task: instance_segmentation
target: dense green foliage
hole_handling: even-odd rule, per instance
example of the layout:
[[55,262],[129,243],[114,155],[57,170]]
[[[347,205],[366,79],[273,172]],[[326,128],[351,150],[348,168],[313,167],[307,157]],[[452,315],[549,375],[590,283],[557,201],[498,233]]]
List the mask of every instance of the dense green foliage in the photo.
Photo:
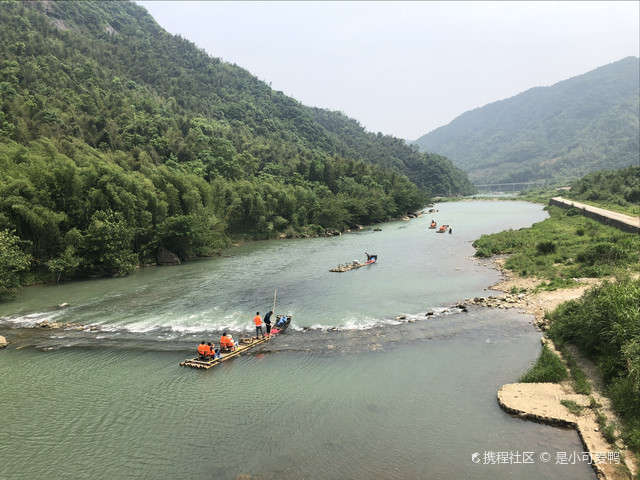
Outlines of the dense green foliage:
[[471,195],[476,193],[476,189],[466,175],[448,159],[439,155],[419,152],[415,145],[409,146],[402,140],[394,137],[365,132],[356,120],[351,119],[338,112],[331,112],[313,107],[310,111],[314,118],[330,132],[339,137],[344,145],[349,157],[361,159],[369,159],[377,164],[404,174],[431,196],[442,195]]
[[583,203],[637,217],[640,213],[640,167],[631,166],[626,168],[615,170],[602,170],[590,173],[568,186],[564,183],[561,183],[528,189],[518,193],[517,199],[537,203],[548,204],[551,198],[561,196]]
[[22,252],[19,247],[20,239],[6,229],[0,231],[0,300],[13,297],[17,289],[20,285],[20,273],[28,269],[30,262],[30,258]]
[[618,211],[636,216],[640,214],[640,166],[632,166],[624,169],[614,170],[606,170],[589,173],[573,184],[571,189],[563,193],[563,196],[583,203],[593,204],[600,207]]
[[484,235],[473,244],[476,249],[476,257],[487,257],[499,254],[510,254],[504,266],[524,277],[533,276],[546,280],[541,286],[549,290],[573,284],[573,278],[592,277],[598,278],[628,270],[639,271],[640,237],[636,234],[623,232],[580,215],[573,215],[571,210],[564,210],[557,207],[548,207],[550,218],[535,224],[531,228],[521,229],[517,231],[511,230],[489,235]]
[[544,345],[536,362],[528,371],[519,378],[520,382],[528,383],[545,382],[557,383],[567,378],[567,371],[561,359],[545,345]]
[[579,178],[592,171],[608,168],[621,168],[639,163],[640,109],[639,79],[640,63],[638,57],[630,57],[548,87],[537,87],[510,98],[464,113],[450,123],[423,136],[415,142],[423,151],[436,152],[448,157],[477,183],[489,184],[540,180],[565,181]]
[[640,297],[640,280],[624,276],[610,282],[605,280],[602,285],[595,287],[588,291],[579,299],[563,303],[550,315],[551,323],[549,334],[552,339],[559,344],[570,343],[576,345],[584,355],[593,360],[598,365],[606,383],[606,393],[612,401],[615,408],[625,422],[624,434],[626,443],[640,454],[640,310],[638,304]]
[[[315,120],[319,113],[274,90],[241,68],[212,58],[189,42],[162,30],[143,8],[131,2],[1,2],[0,7],[0,177],[0,230],[7,239],[0,243],[0,258],[11,257],[18,248],[20,261],[11,267],[14,278],[26,274],[22,259],[31,259],[31,271],[45,279],[71,278],[78,275],[123,275],[140,263],[152,262],[159,247],[166,247],[183,258],[214,253],[237,237],[250,239],[317,234],[387,220],[423,207],[430,194],[466,194],[470,186],[468,179],[446,159],[418,153],[394,138],[367,134],[361,127],[337,135]],[[406,177],[419,176],[422,189]],[[327,123],[333,114],[323,114]]]

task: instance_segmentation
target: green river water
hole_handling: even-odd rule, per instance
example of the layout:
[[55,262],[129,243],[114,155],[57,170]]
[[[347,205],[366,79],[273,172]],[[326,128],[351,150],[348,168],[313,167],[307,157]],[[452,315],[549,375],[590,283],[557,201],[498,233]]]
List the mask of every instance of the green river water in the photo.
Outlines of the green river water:
[[[526,227],[547,217],[541,206],[522,202],[471,201],[436,205],[440,212],[407,221],[396,221],[338,237],[257,242],[225,251],[223,256],[172,267],[143,268],[128,277],[32,287],[22,290],[15,301],[0,304],[0,333],[12,343],[0,352],[0,404],[4,426],[0,432],[0,479],[46,478],[51,479],[235,479],[239,478],[270,479],[574,479],[597,478],[585,463],[556,464],[556,458],[584,450],[576,432],[515,419],[500,410],[495,397],[500,386],[513,381],[534,362],[540,348],[540,334],[531,326],[531,317],[520,312],[474,308],[465,313],[453,305],[466,298],[490,295],[487,287],[499,280],[499,273],[473,257],[472,241],[484,233]],[[178,366],[186,358],[192,357],[200,339],[216,341],[225,328],[238,337],[252,333],[252,315],[271,309],[276,289],[276,312],[293,315],[291,328],[258,351],[203,371]],[[364,251],[379,255],[377,264],[344,273],[328,272],[340,263],[364,259]],[[44,320],[85,325],[80,329],[44,330],[33,326]],[[452,225],[453,234],[438,234],[427,228],[431,219]]]

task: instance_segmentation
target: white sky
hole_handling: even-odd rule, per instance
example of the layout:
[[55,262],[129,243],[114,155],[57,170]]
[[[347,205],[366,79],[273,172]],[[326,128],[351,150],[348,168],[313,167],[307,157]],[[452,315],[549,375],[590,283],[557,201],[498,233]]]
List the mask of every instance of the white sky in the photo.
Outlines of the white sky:
[[367,130],[412,140],[448,123],[464,112],[510,97],[536,86],[548,86],[629,56],[640,56],[640,1],[532,1],[470,1],[164,1],[139,1],[165,30],[188,39],[211,55],[244,68],[260,79],[304,104],[339,111],[359,121]]

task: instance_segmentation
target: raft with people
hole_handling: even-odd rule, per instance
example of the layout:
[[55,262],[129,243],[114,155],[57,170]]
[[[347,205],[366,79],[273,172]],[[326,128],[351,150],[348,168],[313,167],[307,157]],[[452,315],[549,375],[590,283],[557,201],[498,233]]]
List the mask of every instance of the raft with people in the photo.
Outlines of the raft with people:
[[430,224],[429,229],[436,229],[437,224],[433,219]]
[[367,253],[367,261],[363,262],[359,262],[355,259],[352,263],[341,264],[337,267],[329,270],[331,272],[344,272],[355,269],[375,263],[377,260],[377,255],[371,255]]
[[203,369],[209,369],[229,359],[240,355],[250,350],[271,340],[276,336],[286,331],[291,322],[291,315],[278,315],[275,323],[271,330],[270,335],[264,335],[259,338],[240,338],[239,342],[231,342],[229,346],[225,348],[221,345],[220,349],[215,351],[211,351],[209,356],[200,354],[194,358],[188,359],[180,363],[181,366]]
[[449,226],[450,225],[442,224],[438,230],[436,230],[436,233],[444,233],[448,230]]

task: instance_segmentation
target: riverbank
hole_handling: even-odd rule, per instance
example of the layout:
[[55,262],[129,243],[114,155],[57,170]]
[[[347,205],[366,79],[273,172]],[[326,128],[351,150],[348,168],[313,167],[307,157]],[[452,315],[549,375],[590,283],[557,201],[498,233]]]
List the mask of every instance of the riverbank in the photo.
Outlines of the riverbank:
[[[634,478],[638,473],[638,459],[621,445],[611,445],[605,438],[598,420],[598,413],[605,416],[608,424],[621,424],[613,411],[608,398],[602,395],[603,382],[596,366],[586,359],[582,358],[577,351],[571,351],[572,355],[592,386],[592,392],[590,396],[576,393],[569,380],[559,383],[517,383],[504,385],[498,392],[498,402],[505,411],[522,418],[576,429],[584,446],[584,451],[590,453],[591,463],[599,478],[607,480],[618,480]],[[543,331],[549,327],[545,313],[553,310],[562,303],[582,296],[587,289],[601,282],[603,279],[591,278],[578,279],[579,286],[551,291],[534,291],[535,286],[540,284],[540,279],[519,277],[512,272],[504,269],[504,258],[494,259],[494,267],[502,272],[504,279],[489,288],[503,292],[498,298],[500,308],[517,308],[534,316],[534,324]],[[545,337],[542,341],[562,359],[561,354],[551,341]],[[564,404],[571,403],[581,406],[579,413],[572,413]],[[614,456],[616,451],[620,451],[620,457]],[[476,301],[477,305],[484,301]]]

